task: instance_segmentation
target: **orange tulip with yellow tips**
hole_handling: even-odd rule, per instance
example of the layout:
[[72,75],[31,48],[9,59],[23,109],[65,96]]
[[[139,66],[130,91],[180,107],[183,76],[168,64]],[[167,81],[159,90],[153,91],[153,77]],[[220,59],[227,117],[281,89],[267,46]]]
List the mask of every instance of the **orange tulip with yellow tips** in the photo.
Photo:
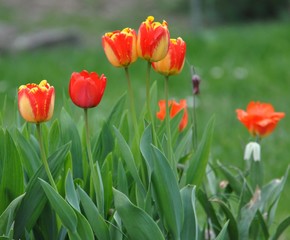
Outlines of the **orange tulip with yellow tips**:
[[18,105],[19,111],[21,115],[25,120],[29,122],[38,123],[48,121],[52,117],[54,109],[55,96],[55,92],[54,87],[49,85],[49,84],[46,80],[42,80],[39,85],[32,83],[20,86],[18,92]]
[[180,73],[183,68],[185,60],[186,48],[186,44],[183,40],[183,39],[179,37],[180,38],[174,39],[170,39],[170,43],[168,52],[166,56],[161,60],[157,62],[152,62],[152,66],[154,70],[166,76],[176,75]]
[[121,31],[119,30],[112,32],[105,33],[102,38],[102,45],[104,49],[105,53],[106,56],[111,64],[116,67],[126,67],[137,60],[138,57],[137,52],[136,46],[137,40],[137,35],[134,29],[128,28],[126,28]]
[[137,50],[138,56],[150,62],[155,62],[160,60],[164,58],[167,53],[169,48],[170,36],[166,21],[161,22],[154,22],[154,16],[148,16],[146,21],[142,22],[139,28],[137,39]]

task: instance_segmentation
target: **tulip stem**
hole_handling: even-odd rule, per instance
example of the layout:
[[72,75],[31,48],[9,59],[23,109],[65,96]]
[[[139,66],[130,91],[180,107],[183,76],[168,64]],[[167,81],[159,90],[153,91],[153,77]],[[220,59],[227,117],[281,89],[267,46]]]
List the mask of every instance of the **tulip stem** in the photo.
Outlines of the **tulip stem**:
[[174,166],[174,164],[173,160],[171,144],[172,140],[171,136],[170,121],[169,103],[169,88],[168,86],[169,76],[165,76],[165,83],[164,87],[165,93],[166,113],[165,121],[166,125],[167,137],[167,143],[168,159],[171,164],[171,166]]
[[39,144],[41,156],[42,161],[47,175],[50,183],[53,188],[57,191],[57,188],[51,173],[49,167],[47,160],[47,159],[44,147],[40,123],[36,123],[36,126],[38,134],[39,140]]
[[139,132],[137,119],[136,114],[134,100],[134,96],[131,83],[128,67],[125,67],[125,71],[128,84],[128,88],[130,104],[131,116],[135,131],[136,137],[137,148],[139,145]]
[[[98,209],[101,215],[104,216],[103,201],[102,195],[103,191],[102,179],[100,175],[99,166],[97,165],[95,171],[93,160],[92,152],[91,147],[89,130],[88,115],[88,109],[86,108],[84,108],[85,125],[86,135],[86,141],[87,151],[90,169],[91,169],[91,180],[93,184],[96,196],[96,198]],[[97,185],[98,183],[99,185],[99,186]]]
[[151,62],[148,61],[147,68],[146,86],[146,91],[147,109],[148,114],[149,118],[149,122],[150,121],[152,125],[152,129],[153,141],[154,145],[157,145],[157,140],[156,136],[154,120],[153,119],[151,109],[151,104],[150,87],[150,76],[151,66]]

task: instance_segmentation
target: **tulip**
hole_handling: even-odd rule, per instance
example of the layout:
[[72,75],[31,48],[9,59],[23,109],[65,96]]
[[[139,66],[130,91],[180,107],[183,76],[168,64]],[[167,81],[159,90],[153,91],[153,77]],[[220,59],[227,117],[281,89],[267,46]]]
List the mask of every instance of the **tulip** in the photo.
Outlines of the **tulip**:
[[253,136],[264,137],[272,133],[280,119],[282,119],[285,115],[285,113],[281,112],[275,112],[273,106],[270,104],[266,103],[254,102],[253,101],[249,103],[247,107],[247,111],[245,111],[241,109],[237,109],[236,111],[238,120],[243,124],[245,125],[248,130]]
[[142,22],[139,28],[137,39],[137,50],[138,56],[150,62],[154,62],[163,59],[166,55],[168,51],[169,47],[170,37],[169,31],[167,27],[167,21],[163,21],[162,25],[160,22],[154,22],[154,16],[148,16],[146,21]]
[[[186,100],[185,99],[181,99],[179,103],[173,100],[169,100],[168,103],[169,109],[170,107],[170,111],[169,115],[171,119],[175,117],[179,112],[183,110],[184,112],[181,120],[179,124],[179,129],[180,133],[187,125],[188,121],[188,116]],[[156,117],[162,121],[165,119],[166,115],[166,101],[164,100],[160,100],[158,103],[160,109],[158,113],[157,111]]]
[[154,70],[166,76],[176,75],[180,73],[183,68],[185,60],[186,47],[186,43],[180,37],[176,39],[170,39],[170,42],[169,49],[166,56],[161,60],[156,62],[152,62],[152,66]]
[[25,120],[29,122],[38,123],[48,121],[52,117],[54,109],[55,93],[54,87],[49,85],[46,80],[42,80],[39,85],[32,83],[20,86],[18,92],[18,107],[21,115]]
[[100,77],[97,73],[93,72],[89,73],[88,71],[84,70],[82,72],[78,73],[79,72],[74,72],[72,73],[69,85],[69,93],[70,97],[74,104],[82,108],[91,108],[97,106],[100,102],[104,93],[104,92],[106,85],[106,78],[103,73]]
[[136,31],[130,28],[126,28],[121,31],[118,30],[113,32],[109,32],[102,36],[102,44],[106,55],[109,61],[113,66],[118,67],[126,67],[137,60],[138,55],[137,54],[136,44],[137,40],[137,36]]

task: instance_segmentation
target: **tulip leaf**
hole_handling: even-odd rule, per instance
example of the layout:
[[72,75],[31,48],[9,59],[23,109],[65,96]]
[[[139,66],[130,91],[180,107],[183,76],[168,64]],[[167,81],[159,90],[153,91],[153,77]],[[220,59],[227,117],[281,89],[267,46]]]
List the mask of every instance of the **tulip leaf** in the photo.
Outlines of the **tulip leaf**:
[[48,139],[48,145],[49,153],[53,153],[59,147],[61,143],[60,129],[60,125],[58,119],[56,119],[52,124],[52,125],[49,130]]
[[157,205],[160,211],[160,215],[164,223],[166,228],[171,232],[175,239],[179,239],[182,227],[183,219],[183,210],[181,197],[176,177],[165,156],[161,152],[160,150],[153,146],[152,145],[152,149],[154,157],[154,167],[152,175],[152,182]]
[[111,129],[107,123],[105,123],[104,125],[103,123],[102,129],[94,148],[93,153],[94,159],[97,159],[101,166],[104,160],[109,153],[113,151],[114,147],[114,139],[112,134]]
[[83,207],[85,213],[94,233],[98,239],[106,240],[110,240],[110,237],[109,230],[104,218],[102,217],[97,208],[91,199],[82,188],[78,187],[77,191],[79,195],[81,203]]
[[[25,231],[25,229],[29,231],[33,226],[37,219],[41,213],[45,204],[46,204],[47,199],[43,191],[38,179],[39,178],[46,180],[48,180],[46,172],[42,165],[30,180],[26,189],[26,194],[23,199],[20,205],[15,218],[14,234],[14,238],[17,239],[21,238]],[[55,153],[51,155],[48,159],[49,166],[52,176],[56,179],[59,175],[63,167],[65,159],[70,147],[70,144],[66,144],[58,149]]]
[[52,207],[55,211],[59,217],[62,223],[67,229],[73,233],[77,231],[77,227],[78,221],[77,217],[72,207],[60,196],[58,192],[45,181],[41,179],[39,179],[42,187]]
[[91,227],[88,221],[80,212],[76,211],[75,212],[75,213],[77,217],[77,221],[78,223],[77,227],[77,231],[79,238],[77,239],[86,240],[90,240],[94,239],[94,235]]
[[19,155],[18,150],[12,137],[8,131],[4,132],[4,137],[1,141],[4,139],[4,157],[1,164],[3,169],[2,174],[0,185],[0,215],[4,211],[11,201],[20,195],[24,192],[24,177],[23,170]]
[[71,149],[73,164],[73,176],[76,178],[82,178],[83,176],[82,152],[82,146],[80,137],[76,126],[69,114],[68,114],[64,108],[63,108],[60,115],[62,140],[65,143],[71,142]]
[[112,173],[113,170],[111,169],[113,168],[112,164],[113,159],[112,158],[112,153],[109,153],[105,159],[105,160],[101,169],[101,174],[103,183],[104,199],[104,212],[105,214],[108,213],[109,209],[111,208],[111,205],[113,197],[112,188],[113,184]]
[[126,104],[126,94],[123,94],[118,100],[114,107],[113,108],[108,118],[107,119],[107,125],[109,126],[113,126],[119,127],[120,120],[122,115],[124,111],[124,107]]
[[234,192],[240,197],[241,206],[242,206],[247,203],[250,199],[252,194],[250,188],[245,180],[243,179],[242,174],[238,173],[238,175],[235,175],[231,173],[227,167],[223,165],[219,162],[217,162],[219,169],[222,173],[225,176]]
[[183,208],[184,220],[181,235],[181,239],[184,240],[198,239],[198,223],[196,214],[195,201],[195,187],[189,185],[181,189],[181,191],[180,191],[183,204]]
[[68,171],[65,183],[66,196],[66,200],[70,203],[70,205],[78,211],[80,212],[79,201],[74,185],[74,183],[70,169]]
[[205,175],[206,169],[207,164],[208,162],[213,134],[215,119],[213,116],[208,123],[204,132],[200,143],[195,153],[189,163],[189,165],[186,171],[186,183],[195,185],[199,187]]
[[16,208],[17,208],[20,203],[25,195],[26,194],[23,194],[19,196],[12,201],[5,210],[0,216],[0,235],[8,235],[8,231],[10,231],[13,226],[14,217]]
[[115,189],[113,191],[114,196],[114,200],[117,212],[119,215],[125,228],[126,228],[127,232],[131,239],[146,240],[152,240],[150,239],[159,240],[165,240],[157,224],[153,220],[153,218],[148,215],[145,211],[132,204],[126,195]]
[[230,239],[234,239],[238,240],[239,238],[238,226],[235,218],[232,213],[232,212],[225,203],[219,200],[216,199],[211,201],[214,203],[218,203],[226,217],[229,221],[229,223],[227,227]]
[[17,142],[18,144],[20,153],[22,157],[23,165],[23,166],[27,173],[29,178],[31,178],[38,169],[40,167],[41,163],[40,159],[35,149],[17,129],[16,131]]
[[197,192],[197,195],[196,195],[207,216],[211,221],[212,225],[215,226],[213,229],[216,235],[217,233],[218,235],[220,228],[221,230],[221,224],[220,226],[219,220],[216,213],[214,208],[212,204],[209,200],[205,192],[200,188]]
[[[288,172],[288,168],[286,173],[282,180],[276,180],[278,179],[273,180],[267,184],[261,189],[257,188],[251,200],[241,209],[239,219],[240,239],[249,239],[250,228],[253,221],[256,216],[259,217],[257,212],[261,210],[264,211],[268,205],[272,205],[276,200],[277,202],[283,189],[287,178]],[[269,234],[264,230],[263,223],[259,223],[261,226],[265,236]]]
[[278,240],[281,235],[290,225],[290,216],[289,216],[283,220],[278,226],[275,233],[274,234],[271,238],[271,240]]
[[226,239],[227,228],[230,220],[228,220],[224,225],[222,229],[218,235],[215,239],[216,240],[222,240]]
[[141,138],[140,145],[140,150],[145,160],[147,166],[148,178],[149,179],[151,179],[151,175],[154,168],[154,163],[153,161],[154,157],[151,144],[152,144],[152,127],[150,123],[145,129],[143,134]]
[[128,145],[123,137],[119,131],[115,126],[114,129],[117,140],[120,150],[121,154],[123,158],[126,163],[128,169],[136,183],[144,198],[142,199],[145,199],[145,195],[146,195],[144,186],[142,182],[138,173],[137,167],[135,163],[134,158],[129,146]]

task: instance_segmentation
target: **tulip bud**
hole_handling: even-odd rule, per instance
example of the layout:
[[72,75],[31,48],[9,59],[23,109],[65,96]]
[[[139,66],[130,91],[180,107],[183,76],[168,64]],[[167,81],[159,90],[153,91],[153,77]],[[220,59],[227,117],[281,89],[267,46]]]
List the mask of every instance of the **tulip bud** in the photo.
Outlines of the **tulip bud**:
[[170,42],[169,49],[166,56],[161,60],[156,62],[152,62],[152,66],[154,70],[166,76],[175,75],[179,74],[182,70],[184,65],[185,60],[186,46],[185,42],[180,37],[176,39],[170,39]]
[[100,102],[102,98],[106,85],[106,78],[103,74],[99,77],[97,73],[93,72],[89,73],[88,71],[84,70],[80,73],[76,72],[72,73],[69,85],[69,93],[70,97],[74,104],[82,108],[91,108],[97,106]]
[[195,74],[192,76],[193,93],[194,95],[198,95],[200,93],[200,89],[199,87],[201,79],[200,79],[199,75]]
[[150,62],[155,62],[160,60],[164,58],[168,52],[170,40],[170,36],[169,31],[167,27],[167,21],[163,21],[162,25],[160,22],[154,22],[154,16],[148,16],[146,20],[140,25],[137,38],[137,50],[138,56]]
[[137,51],[136,47],[137,37],[135,30],[134,30],[130,28],[126,28],[121,31],[118,30],[113,32],[109,32],[102,36],[102,44],[106,55],[109,61],[113,66],[118,67],[126,67],[137,60]]
[[19,111],[21,115],[25,120],[29,122],[38,123],[48,121],[52,117],[54,109],[55,93],[54,87],[49,85],[46,80],[42,80],[39,85],[32,83],[25,85],[20,86],[18,92],[18,105]]

